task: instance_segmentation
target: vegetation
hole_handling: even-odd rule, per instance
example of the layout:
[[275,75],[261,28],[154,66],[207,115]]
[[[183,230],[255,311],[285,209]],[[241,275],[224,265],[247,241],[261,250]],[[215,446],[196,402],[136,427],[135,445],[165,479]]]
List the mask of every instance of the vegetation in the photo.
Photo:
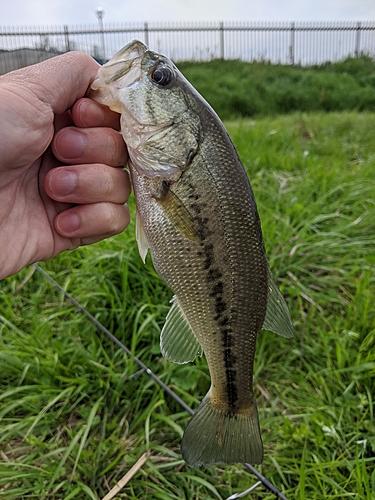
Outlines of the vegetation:
[[[258,469],[291,500],[352,498],[358,500],[375,499],[375,420],[374,409],[375,381],[375,155],[374,112],[317,113],[233,120],[226,123],[251,180],[258,204],[270,265],[289,305],[295,326],[295,339],[287,340],[265,331],[258,337],[254,384],[265,448],[265,461]],[[192,469],[183,464],[178,447],[189,416],[123,353],[31,266],[0,284],[0,499],[102,499],[146,451],[151,452],[146,462],[115,499],[224,499],[253,485],[256,479],[241,465]],[[160,356],[158,340],[172,294],[154,271],[149,257],[145,266],[138,255],[133,218],[131,228],[115,238],[64,254],[42,265],[47,271],[189,405],[195,409],[209,387],[209,375],[204,358],[188,365],[173,365]],[[274,499],[274,495],[261,486],[252,493],[252,499]],[[134,215],[134,200],[129,203]],[[242,86],[240,78],[235,90]]]
[[375,61],[369,57],[364,56],[359,58],[350,58],[335,64],[329,63],[316,67],[310,67],[274,65],[264,62],[245,63],[238,61],[229,61],[214,60],[208,63],[180,63],[179,67],[184,74],[213,107],[222,119],[230,119],[234,117],[251,117],[257,115],[273,115],[298,111],[302,112],[368,110],[375,111]]

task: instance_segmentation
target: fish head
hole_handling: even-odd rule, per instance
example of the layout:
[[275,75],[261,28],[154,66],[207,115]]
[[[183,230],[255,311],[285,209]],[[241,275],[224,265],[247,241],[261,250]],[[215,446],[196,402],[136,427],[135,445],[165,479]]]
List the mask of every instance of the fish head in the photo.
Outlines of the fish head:
[[178,178],[183,170],[187,168],[199,147],[200,123],[199,117],[195,111],[196,104],[195,91],[175,66],[170,59],[150,50],[140,41],[133,41],[118,52],[112,59],[99,69],[97,77],[92,84],[89,97],[108,106],[115,111],[121,113],[121,131],[128,148],[131,161],[140,174],[150,177]]

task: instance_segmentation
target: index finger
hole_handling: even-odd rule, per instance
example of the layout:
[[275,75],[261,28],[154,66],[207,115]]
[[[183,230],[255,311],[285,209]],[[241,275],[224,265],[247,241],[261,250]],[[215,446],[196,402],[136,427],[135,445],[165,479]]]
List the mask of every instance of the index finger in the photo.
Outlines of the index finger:
[[120,130],[120,114],[114,112],[109,109],[109,107],[101,105],[88,98],[80,98],[74,105],[72,109],[72,114],[73,120],[76,126],[85,128],[106,127],[112,128],[116,130]]

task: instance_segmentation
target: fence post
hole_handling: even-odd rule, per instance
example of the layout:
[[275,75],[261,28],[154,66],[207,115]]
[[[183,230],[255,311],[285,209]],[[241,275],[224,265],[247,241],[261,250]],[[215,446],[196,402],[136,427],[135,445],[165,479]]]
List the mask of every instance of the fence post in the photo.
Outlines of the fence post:
[[293,22],[291,23],[290,36],[290,41],[289,52],[290,64],[293,65],[294,65],[295,61],[295,23]]
[[68,26],[66,25],[64,25],[64,30],[65,44],[66,52],[69,52],[70,50],[69,34],[68,30]]
[[220,57],[223,61],[224,59],[224,23],[222,22],[220,22]]
[[145,22],[144,25],[144,32],[145,44],[148,48],[149,44],[149,37],[148,22]]
[[361,22],[358,22],[357,24],[356,33],[355,52],[355,56],[358,57],[360,53],[360,48],[361,30]]

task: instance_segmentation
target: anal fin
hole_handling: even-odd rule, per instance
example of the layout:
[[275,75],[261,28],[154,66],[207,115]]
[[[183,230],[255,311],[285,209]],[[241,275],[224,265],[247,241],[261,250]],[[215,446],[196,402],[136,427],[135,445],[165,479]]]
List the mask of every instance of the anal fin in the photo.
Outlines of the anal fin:
[[203,355],[203,350],[195,336],[191,327],[177,300],[176,295],[171,299],[172,306],[166,318],[166,321],[161,333],[160,344],[162,355],[171,362],[182,364],[193,361],[198,356]]

